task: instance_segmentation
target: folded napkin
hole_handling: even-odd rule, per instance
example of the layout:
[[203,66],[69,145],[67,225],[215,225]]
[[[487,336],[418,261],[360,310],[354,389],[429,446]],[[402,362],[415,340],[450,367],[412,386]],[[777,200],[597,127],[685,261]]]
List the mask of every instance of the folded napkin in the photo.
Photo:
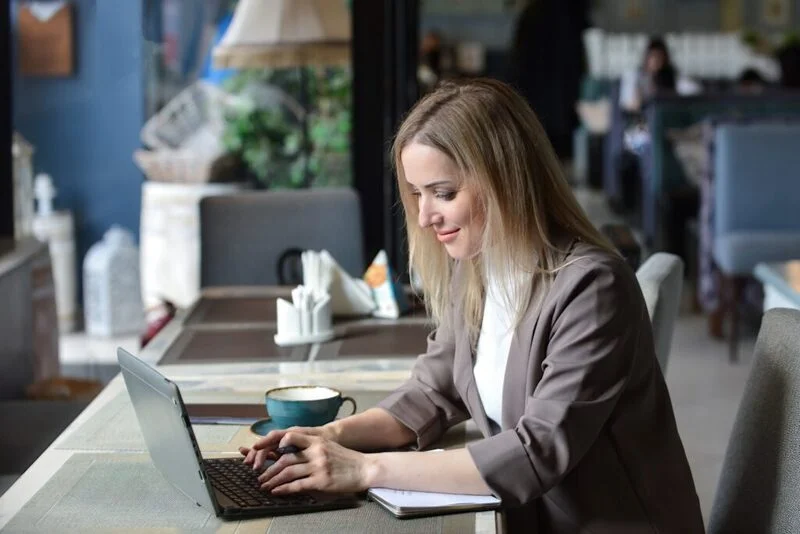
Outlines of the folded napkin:
[[303,271],[303,285],[315,295],[326,294],[330,295],[330,305],[333,316],[347,316],[368,315],[377,307],[369,286],[362,280],[353,278],[343,270],[329,253],[325,249],[319,252],[308,250],[301,253],[301,260]]

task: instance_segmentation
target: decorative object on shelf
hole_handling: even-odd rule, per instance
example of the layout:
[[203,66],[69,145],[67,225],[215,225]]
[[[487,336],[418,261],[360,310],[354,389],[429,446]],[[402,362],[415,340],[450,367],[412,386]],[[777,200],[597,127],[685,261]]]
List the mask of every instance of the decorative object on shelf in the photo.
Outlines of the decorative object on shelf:
[[638,21],[642,19],[644,15],[644,8],[642,4],[642,0],[626,0],[624,11],[625,17],[627,20],[634,21]]
[[222,139],[225,126],[225,112],[242,103],[235,97],[213,85],[202,81],[198,81],[179,93],[156,114],[147,121],[141,130],[140,137],[149,150],[142,149],[134,152],[134,160],[149,180],[182,183],[203,183],[211,181],[212,167],[217,158],[224,153]]
[[76,326],[77,294],[76,260],[73,217],[70,211],[54,211],[53,206],[56,190],[49,175],[40,174],[36,176],[34,189],[37,202],[37,213],[32,222],[32,232],[37,239],[48,244],[52,267],[59,332],[66,333],[74,331]]
[[20,5],[17,17],[17,34],[19,54],[19,66],[23,76],[52,77],[69,76],[73,74],[74,64],[73,7],[71,3],[62,1],[54,2],[35,1]]
[[791,4],[790,0],[762,0],[762,20],[765,25],[776,27],[784,27],[789,25],[791,21]]
[[[294,67],[298,69],[300,103],[304,110],[300,126],[301,136],[299,142],[299,173],[302,186],[310,186],[313,178],[312,153],[314,146],[314,129],[324,129],[310,123],[309,82],[306,66],[348,65],[350,60],[351,18],[345,0],[240,0],[230,25],[219,44],[213,51],[213,61],[217,68],[266,68],[277,69]],[[317,135],[317,141],[325,140],[325,135]]]
[[131,232],[115,225],[106,232],[102,240],[89,249],[83,263],[85,328],[87,333],[92,336],[109,337],[127,334],[138,334],[144,330],[144,315],[140,290],[139,265],[139,254]]
[[733,32],[742,30],[744,20],[743,11],[744,11],[743,0],[720,0],[720,10],[721,30],[724,32]]
[[14,131],[11,150],[13,161],[12,173],[13,177],[14,204],[14,237],[18,240],[32,235],[32,230],[34,212],[33,175],[32,157],[35,151],[34,147],[19,133]]

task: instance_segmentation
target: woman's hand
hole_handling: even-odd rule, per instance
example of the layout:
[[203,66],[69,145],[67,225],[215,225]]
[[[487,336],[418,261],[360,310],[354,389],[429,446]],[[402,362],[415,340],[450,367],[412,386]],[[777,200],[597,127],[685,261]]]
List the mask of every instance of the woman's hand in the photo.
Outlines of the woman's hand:
[[291,427],[287,429],[274,430],[269,432],[265,437],[261,438],[253,444],[251,448],[245,447],[239,447],[239,452],[245,456],[244,463],[252,465],[255,470],[261,470],[266,460],[274,460],[278,458],[275,452],[284,436],[289,432],[321,437],[331,441],[336,441],[337,436],[331,427],[327,425],[318,427]]
[[370,463],[367,455],[346,448],[331,440],[321,436],[287,430],[276,446],[285,447],[293,445],[300,449],[298,453],[284,454],[258,477],[262,484],[261,488],[277,494],[284,494],[309,491],[340,492],[357,492],[366,490],[369,486]]

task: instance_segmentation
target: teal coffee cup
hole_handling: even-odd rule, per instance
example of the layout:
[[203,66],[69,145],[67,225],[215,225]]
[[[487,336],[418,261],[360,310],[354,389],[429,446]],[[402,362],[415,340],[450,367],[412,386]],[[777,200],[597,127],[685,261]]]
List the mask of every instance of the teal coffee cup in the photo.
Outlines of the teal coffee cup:
[[341,392],[332,388],[317,386],[290,386],[270,389],[265,394],[265,400],[267,411],[272,420],[278,427],[285,428],[295,426],[321,426],[335,419],[343,403],[348,402],[352,403],[353,414],[356,410],[356,401],[350,397],[343,397]]

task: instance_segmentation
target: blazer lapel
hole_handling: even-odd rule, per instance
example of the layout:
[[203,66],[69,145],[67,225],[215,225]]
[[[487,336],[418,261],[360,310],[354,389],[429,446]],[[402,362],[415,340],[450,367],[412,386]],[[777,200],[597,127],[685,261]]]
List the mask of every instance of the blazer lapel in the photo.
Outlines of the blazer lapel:
[[[524,412],[527,396],[532,387],[527,383],[531,376],[530,367],[533,360],[540,361],[530,355],[533,339],[544,304],[549,295],[550,287],[540,287],[536,294],[532,295],[526,313],[515,330],[510,348],[504,377],[502,415],[502,429],[513,429]],[[570,254],[576,240],[567,234],[558,234],[554,240],[554,245],[562,251],[560,255],[562,261]]]
[[502,430],[515,428],[517,422],[525,410],[525,405],[528,389],[527,381],[530,375],[529,368],[531,361],[530,350],[533,336],[540,314],[533,306],[529,306],[525,316],[515,330],[510,347],[505,372],[502,399]]
[[463,400],[476,425],[484,436],[488,437],[492,435],[490,425],[478,392],[474,374],[474,355],[469,341],[469,337],[465,328],[460,328],[457,334],[458,337],[456,341],[454,366],[460,370],[455,377],[465,393]]

